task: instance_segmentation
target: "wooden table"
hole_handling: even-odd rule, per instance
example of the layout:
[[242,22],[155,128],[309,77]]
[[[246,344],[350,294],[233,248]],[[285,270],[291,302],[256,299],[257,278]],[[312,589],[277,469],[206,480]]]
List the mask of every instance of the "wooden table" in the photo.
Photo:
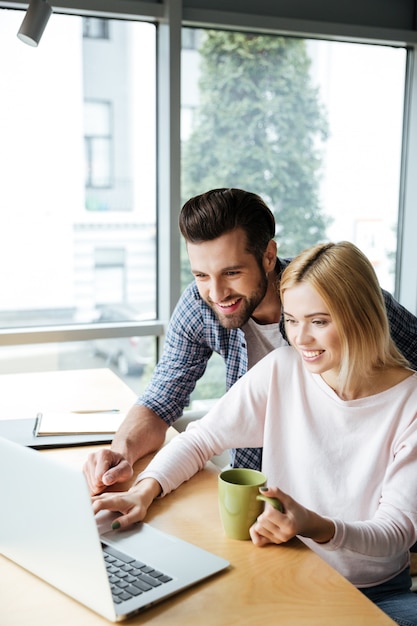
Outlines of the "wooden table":
[[[210,462],[206,468],[174,493],[154,503],[146,520],[156,527],[196,544],[230,561],[231,567],[222,573],[187,590],[128,621],[129,625],[145,624],[175,626],[194,626],[198,624],[210,626],[275,624],[285,626],[336,626],[387,626],[394,623],[340,575],[300,542],[296,540],[282,546],[255,547],[251,542],[228,539],[221,528],[217,504],[217,468]],[[10,412],[2,412],[2,418],[21,417],[23,412],[41,400],[47,410],[63,410],[73,406],[74,397],[87,409],[107,404],[126,411],[135,399],[135,394],[108,369],[0,376],[0,407],[9,406]],[[0,625],[5,626],[99,626],[110,623],[22,569],[4,557],[0,557]],[[38,453],[58,455],[67,462],[80,467],[91,448],[81,447],[43,451]],[[146,464],[146,459],[137,464],[138,470]]]

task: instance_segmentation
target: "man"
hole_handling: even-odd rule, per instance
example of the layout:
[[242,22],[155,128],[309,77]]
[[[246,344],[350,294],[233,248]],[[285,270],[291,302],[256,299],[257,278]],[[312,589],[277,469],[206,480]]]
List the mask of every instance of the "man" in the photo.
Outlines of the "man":
[[[281,320],[281,306],[278,287],[280,274],[289,261],[277,258],[274,215],[259,196],[242,190],[224,188],[209,191],[187,201],[180,212],[179,227],[185,239],[192,272],[196,280],[183,292],[170,321],[162,357],[145,392],[130,410],[114,438],[111,448],[90,454],[84,468],[91,492],[96,495],[110,485],[127,480],[132,476],[134,461],[163,445],[167,428],[181,416],[198,379],[203,375],[208,361],[213,352],[219,353],[226,362],[226,387],[230,388],[246,371],[270,351],[287,344]],[[393,299],[388,293],[384,292],[392,337],[413,368],[417,370],[417,319]],[[260,469],[262,449],[239,449],[231,453],[232,465]]]

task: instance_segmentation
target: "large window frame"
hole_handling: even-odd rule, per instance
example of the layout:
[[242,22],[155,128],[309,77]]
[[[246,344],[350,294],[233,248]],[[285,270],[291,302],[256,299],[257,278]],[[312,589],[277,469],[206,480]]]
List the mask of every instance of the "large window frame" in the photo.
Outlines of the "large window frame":
[[[157,73],[158,161],[157,165],[158,193],[157,222],[158,254],[157,319],[149,322],[125,322],[106,324],[0,329],[0,341],[4,346],[86,340],[105,338],[153,335],[157,337],[160,351],[167,322],[180,295],[180,238],[177,221],[181,199],[180,188],[180,125],[181,105],[180,82],[181,26],[216,27],[288,35],[400,46],[406,46],[408,52],[405,103],[403,152],[401,168],[401,183],[397,255],[397,273],[395,297],[413,313],[417,313],[417,250],[413,239],[417,228],[417,178],[413,174],[413,164],[417,159],[417,67],[416,61],[417,33],[410,27],[387,28],[392,16],[370,15],[373,5],[364,8],[362,1],[356,8],[357,15],[364,15],[363,23],[344,23],[342,6],[340,20],[326,21],[319,14],[301,19],[297,14],[297,4],[293,5],[291,17],[285,12],[286,2],[276,2],[276,16],[270,16],[270,3],[257,3],[255,15],[250,2],[228,2],[228,6],[236,6],[234,12],[200,7],[220,4],[215,2],[188,2],[186,7],[182,0],[149,1],[121,0],[58,0],[52,4],[55,12],[97,17],[144,20],[158,24]],[[4,2],[0,1],[0,8],[24,8],[28,5],[17,1]],[[396,16],[401,23],[402,16]]]

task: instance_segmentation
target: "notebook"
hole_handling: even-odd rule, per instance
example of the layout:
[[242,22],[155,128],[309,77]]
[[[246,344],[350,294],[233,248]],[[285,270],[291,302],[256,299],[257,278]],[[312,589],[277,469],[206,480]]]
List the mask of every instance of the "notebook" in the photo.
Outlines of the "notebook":
[[47,436],[84,434],[88,435],[95,434],[113,434],[117,431],[126,415],[117,410],[97,410],[95,411],[51,412],[41,413],[37,413],[33,434],[38,437]]
[[[111,531],[111,524],[114,514],[105,513],[94,516],[87,484],[82,471],[66,465],[52,456],[0,437],[0,469],[3,477],[1,493],[2,511],[0,518],[0,553],[112,622],[121,621],[228,567],[227,561],[192,544],[158,530],[146,523],[141,523],[126,531]],[[111,566],[125,563],[127,587],[122,588],[119,598],[114,602],[102,548],[109,549]],[[128,587],[140,590],[138,594],[125,600]],[[115,551],[128,555],[120,559]]]
[[0,420],[0,437],[12,440],[22,445],[37,449],[66,447],[88,445],[95,445],[111,443],[113,438],[113,434],[100,433],[90,434],[78,434],[45,436],[39,437],[34,434],[36,418],[31,418]]

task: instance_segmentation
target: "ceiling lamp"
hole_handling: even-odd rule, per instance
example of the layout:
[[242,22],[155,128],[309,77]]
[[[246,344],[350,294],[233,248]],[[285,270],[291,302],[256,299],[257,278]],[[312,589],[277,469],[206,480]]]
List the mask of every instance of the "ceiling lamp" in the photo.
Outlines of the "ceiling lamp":
[[31,0],[28,7],[27,11],[17,35],[19,39],[30,46],[37,47],[41,38],[50,16],[53,10],[46,0]]

